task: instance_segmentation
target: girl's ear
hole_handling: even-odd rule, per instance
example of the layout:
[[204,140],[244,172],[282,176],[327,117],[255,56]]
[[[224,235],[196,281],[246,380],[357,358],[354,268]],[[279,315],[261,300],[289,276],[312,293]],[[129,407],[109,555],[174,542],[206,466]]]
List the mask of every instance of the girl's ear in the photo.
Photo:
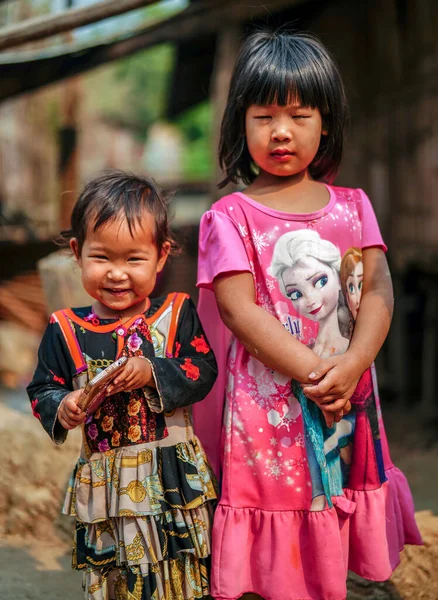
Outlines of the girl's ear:
[[77,263],[81,266],[81,259],[80,255],[78,242],[76,238],[72,238],[69,243],[70,247],[76,259]]
[[157,266],[157,273],[161,272],[166,262],[170,252],[171,246],[169,242],[165,242],[162,246]]

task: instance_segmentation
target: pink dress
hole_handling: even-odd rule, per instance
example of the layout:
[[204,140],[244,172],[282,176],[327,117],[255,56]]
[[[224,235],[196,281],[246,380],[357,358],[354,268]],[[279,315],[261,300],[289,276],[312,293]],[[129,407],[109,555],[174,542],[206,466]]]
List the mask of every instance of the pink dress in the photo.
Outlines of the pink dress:
[[[221,477],[222,491],[213,527],[212,594],[216,600],[233,600],[250,591],[268,600],[343,600],[346,596],[346,578],[348,568],[366,578],[379,581],[388,579],[396,566],[404,544],[422,544],[415,521],[413,501],[405,477],[391,462],[381,415],[374,366],[364,374],[352,399],[353,411],[330,431],[319,422],[314,424],[307,408],[294,395],[290,380],[253,358],[220,321],[211,284],[217,275],[234,272],[252,272],[258,305],[279,319],[287,330],[323,357],[343,352],[348,347],[361,294],[361,249],[376,246],[386,251],[370,201],[362,190],[327,186],[331,198],[325,208],[310,214],[289,214],[268,208],[239,192],[220,199],[201,219],[198,285],[201,289],[198,311],[218,362],[220,376],[208,398],[194,408],[194,425],[212,464]],[[328,501],[324,511],[309,511],[312,499],[324,493]],[[334,485],[326,487],[327,477]]]

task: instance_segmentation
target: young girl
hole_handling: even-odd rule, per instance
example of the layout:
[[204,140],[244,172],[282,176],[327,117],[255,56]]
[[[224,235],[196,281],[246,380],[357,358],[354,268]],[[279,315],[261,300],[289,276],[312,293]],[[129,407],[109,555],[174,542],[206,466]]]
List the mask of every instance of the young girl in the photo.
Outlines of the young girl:
[[[200,315],[219,362],[219,377],[207,401],[195,409],[195,427],[223,484],[213,528],[212,593],[216,600],[234,600],[246,593],[255,593],[268,600],[341,600],[345,598],[347,569],[373,580],[386,580],[399,562],[399,552],[405,543],[421,544],[408,483],[390,459],[371,365],[388,332],[392,311],[392,291],[383,242],[370,201],[362,190],[336,187],[323,182],[332,181],[340,165],[346,104],[341,78],[332,59],[318,41],[306,35],[258,32],[246,39],[237,60],[222,125],[219,157],[226,176],[222,183],[242,181],[248,188],[220,199],[201,219],[199,265]],[[334,308],[347,305],[339,280],[340,257],[352,246],[363,252],[363,284],[361,305],[353,331],[343,326]],[[311,239],[321,245],[309,254],[307,242],[284,271],[276,269],[275,249],[280,240]],[[338,459],[344,432],[333,426],[350,410],[350,397],[355,417],[349,468],[343,468]],[[324,486],[323,502],[314,506],[306,438],[310,438]],[[343,483],[338,490],[330,485],[329,457]],[[327,262],[322,247],[336,248],[336,264]]]
[[[81,425],[83,429],[83,448],[68,488],[63,513],[77,517],[72,568],[83,570],[85,597],[89,600],[113,600],[186,599],[201,598],[209,594],[208,569],[209,565],[211,508],[215,493],[203,451],[193,433],[189,406],[205,397],[216,379],[217,367],[192,302],[187,294],[173,293],[161,298],[150,298],[157,278],[175,244],[169,233],[165,199],[151,180],[119,172],[112,172],[94,180],[85,187],[72,213],[71,230],[64,233],[81,269],[84,288],[94,300],[93,306],[60,310],[53,314],[40,346],[37,369],[28,390],[34,413],[55,443],[63,444],[69,430]],[[108,388],[107,397],[93,414],[84,414],[77,405],[86,382],[121,356],[130,357]]]

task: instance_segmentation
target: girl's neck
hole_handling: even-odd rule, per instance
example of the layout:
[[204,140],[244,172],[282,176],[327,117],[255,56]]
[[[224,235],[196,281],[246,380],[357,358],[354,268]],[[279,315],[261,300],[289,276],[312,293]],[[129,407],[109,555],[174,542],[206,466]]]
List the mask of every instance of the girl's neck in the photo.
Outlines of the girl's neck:
[[92,306],[93,312],[99,317],[103,319],[111,319],[126,320],[138,314],[142,314],[148,310],[150,306],[150,298],[146,298],[141,301],[126,308],[127,309],[117,310],[108,307],[97,301]]
[[325,185],[313,180],[307,170],[296,175],[289,177],[278,177],[262,171],[252,183],[244,191],[244,193],[258,202],[270,208],[280,211],[299,214],[303,214],[315,212],[325,207],[329,201],[330,195]]

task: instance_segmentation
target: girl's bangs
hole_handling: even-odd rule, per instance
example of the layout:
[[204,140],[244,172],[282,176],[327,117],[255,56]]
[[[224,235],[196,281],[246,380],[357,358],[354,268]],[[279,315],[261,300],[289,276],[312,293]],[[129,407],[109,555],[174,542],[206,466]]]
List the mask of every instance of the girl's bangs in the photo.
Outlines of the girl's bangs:
[[278,61],[265,61],[262,66],[252,70],[248,75],[244,91],[240,98],[245,109],[252,105],[266,105],[277,104],[281,106],[292,104],[297,104],[319,110],[323,114],[328,113],[328,106],[322,74],[318,73],[307,64],[299,64],[299,60],[294,56],[284,57],[282,64]]

